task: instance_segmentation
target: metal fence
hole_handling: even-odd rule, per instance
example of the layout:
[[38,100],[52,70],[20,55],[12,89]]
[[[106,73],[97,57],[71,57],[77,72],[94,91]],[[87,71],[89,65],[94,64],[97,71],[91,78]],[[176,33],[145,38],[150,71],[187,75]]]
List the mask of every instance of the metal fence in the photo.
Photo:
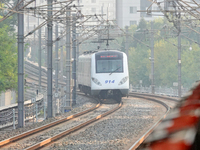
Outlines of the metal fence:
[[[174,88],[170,87],[156,87],[155,90],[155,94],[160,95],[164,95],[174,97],[178,97],[178,89],[173,87]],[[145,93],[151,93],[151,87],[145,87],[139,86],[141,87],[130,85],[130,92],[134,92]],[[189,89],[187,88],[182,88],[181,93],[182,93],[182,97],[183,96],[187,93]]]
[[[45,108],[45,100],[43,96],[43,94],[38,94],[36,97],[36,101],[34,103],[29,100],[24,102],[24,112],[25,116],[24,117],[25,123],[27,122],[31,122],[38,121],[38,116],[45,115],[41,117],[44,118],[45,118],[46,109]],[[0,108],[0,129],[11,126],[13,126],[13,130],[14,129],[18,122],[18,105],[16,104],[11,104],[13,105],[5,106]]]
[[[25,125],[40,121],[46,119],[47,97],[47,92],[46,86],[38,87],[38,85],[34,83],[34,80],[32,83],[28,82],[26,83],[24,99],[25,99],[24,106],[24,115]],[[2,105],[0,105],[0,116],[0,129],[13,125],[14,130],[18,122],[18,105],[15,99],[15,104],[10,105],[9,103],[8,106]],[[58,114],[67,112],[71,110],[71,101],[66,99],[64,87],[66,87],[64,83],[59,82],[58,89],[57,95],[56,96],[54,92],[53,101],[53,116],[55,116]],[[38,64],[34,63],[30,61],[26,60],[25,63],[28,67],[31,66],[34,68],[32,72],[38,73]],[[45,77],[47,69],[43,67],[42,68],[42,73]],[[41,89],[41,93],[37,96],[36,94],[39,89]],[[6,96],[2,97],[1,99],[5,97]]]

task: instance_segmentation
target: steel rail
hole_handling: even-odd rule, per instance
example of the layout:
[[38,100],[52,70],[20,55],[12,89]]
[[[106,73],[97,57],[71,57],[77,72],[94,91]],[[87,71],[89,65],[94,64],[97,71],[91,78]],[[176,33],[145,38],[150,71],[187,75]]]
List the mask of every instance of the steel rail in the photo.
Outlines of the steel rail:
[[[144,98],[148,100],[156,102],[162,105],[167,109],[164,115],[161,117],[160,118],[147,132],[144,133],[146,134],[144,134],[131,146],[130,147],[128,150],[134,150],[148,137],[159,124],[162,120],[166,117],[170,110],[170,107],[165,103],[161,101],[157,100],[153,98],[145,97],[147,96],[159,98],[163,98],[164,99],[177,101],[178,100],[167,97],[164,97],[156,95],[146,94],[130,93],[129,96],[135,97]],[[145,96],[142,96],[143,95]]]
[[131,96],[144,96],[142,97],[146,96],[159,98],[163,98],[168,100],[176,102],[180,102],[181,101],[175,98],[167,97],[166,97],[158,95],[151,94],[143,93],[142,94],[140,93],[132,92],[128,94]]
[[[39,80],[35,78],[34,75],[30,75],[32,76],[29,76],[25,79],[35,80],[33,81],[37,81]],[[44,78],[43,77],[41,82],[45,85],[43,86],[47,85],[47,80],[46,82]],[[61,82],[59,82],[59,86],[60,85],[64,86],[65,84]],[[38,83],[36,83],[34,84],[38,86]],[[55,81],[52,82],[55,83]],[[30,83],[30,82],[29,81],[29,83]]]
[[32,150],[39,149],[45,146],[46,145],[51,143],[57,140],[62,137],[67,135],[80,129],[91,124],[91,123],[95,122],[112,113],[119,109],[122,105],[124,103],[120,102],[118,106],[94,118],[81,124],[70,129],[56,135],[50,138],[36,144],[27,148],[26,150]]
[[[26,78],[26,79],[30,79],[35,81],[39,81],[38,80],[37,78],[39,76],[35,73],[28,70],[25,70],[25,74],[29,74],[28,75]],[[42,76],[42,81],[41,82],[45,84],[47,84],[47,78],[44,76]],[[60,82],[58,83],[64,86],[66,84],[63,82],[58,81]],[[55,80],[52,81],[55,82]],[[37,83],[36,82],[36,84],[37,84]]]
[[37,128],[35,129],[30,130],[21,134],[7,139],[2,141],[0,141],[0,148],[1,148],[6,145],[10,144],[15,141],[17,141],[21,139],[26,137],[44,130],[59,124],[70,120],[74,118],[78,117],[87,113],[98,108],[98,106],[99,108],[101,104],[99,102],[97,105],[89,109],[79,113],[75,114],[59,120],[53,122]]

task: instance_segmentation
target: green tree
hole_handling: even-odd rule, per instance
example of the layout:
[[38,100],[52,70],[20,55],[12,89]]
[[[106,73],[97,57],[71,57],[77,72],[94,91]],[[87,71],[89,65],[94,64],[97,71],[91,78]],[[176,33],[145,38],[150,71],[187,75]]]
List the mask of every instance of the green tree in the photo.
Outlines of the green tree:
[[[10,27],[9,30],[13,32],[15,31],[15,27],[17,24],[17,15],[15,12],[13,15],[4,20],[5,21],[0,22],[0,28],[2,28],[5,24],[9,26]],[[12,6],[16,5],[17,1],[7,0],[2,1],[6,3],[4,4],[0,2],[0,7],[4,8],[6,9],[0,9],[0,19],[3,18],[4,15],[8,14],[8,13],[7,9],[11,9],[6,7],[9,6],[5,4],[14,5]],[[14,4],[11,4],[12,3]]]
[[[155,42],[154,49],[155,71],[155,84],[161,86],[166,86],[171,87],[173,83],[173,82],[177,82],[177,47],[173,46],[171,43],[167,42],[164,40],[160,40]],[[175,42],[173,39],[171,41],[172,43]]]
[[188,50],[190,49],[187,47],[183,47],[182,50],[182,85],[185,87],[191,87],[194,82],[200,79],[200,69],[199,71],[200,65],[200,59],[199,61],[200,55],[200,49],[198,45],[197,44],[193,44],[192,46],[192,50]]
[[14,36],[11,31],[10,33],[10,28],[6,25],[4,25],[4,26],[0,28],[0,91],[6,90],[9,89],[17,88],[17,56],[16,45],[16,41]]
[[145,46],[138,45],[137,48],[130,48],[129,53],[129,67],[130,83],[132,84],[136,84],[138,85],[140,80],[142,80],[145,86],[149,86],[150,85],[149,78],[149,72],[147,67],[148,67],[149,60],[148,57],[148,48]]
[[[178,46],[178,41],[177,37],[178,33],[171,23],[170,23],[165,19],[159,18],[154,20],[153,28],[155,32],[154,33],[154,71],[155,83],[156,87],[161,86],[173,87],[173,82],[178,82],[178,49],[177,44]],[[150,41],[151,35],[146,33],[150,32],[151,26],[151,22],[147,22],[142,19],[137,27],[129,27],[130,32],[134,37],[138,39],[133,42],[129,43],[130,48],[129,49],[129,65],[130,83],[135,85],[139,85],[139,80],[143,80],[143,86],[149,86],[151,81],[149,80],[149,76],[151,72],[151,61],[149,61],[149,57],[151,57],[151,49],[146,47],[145,44],[150,46]],[[195,41],[199,42],[199,35],[190,29],[182,28],[182,34],[186,35],[181,37],[181,69],[182,87],[190,87],[195,81],[200,79],[200,70],[199,72],[200,65],[199,61],[200,53],[200,46],[196,44],[191,43]],[[189,47],[192,46],[192,50],[190,52]],[[199,31],[198,27],[196,30]],[[174,30],[176,33],[174,34]],[[186,36],[190,38],[186,38]]]

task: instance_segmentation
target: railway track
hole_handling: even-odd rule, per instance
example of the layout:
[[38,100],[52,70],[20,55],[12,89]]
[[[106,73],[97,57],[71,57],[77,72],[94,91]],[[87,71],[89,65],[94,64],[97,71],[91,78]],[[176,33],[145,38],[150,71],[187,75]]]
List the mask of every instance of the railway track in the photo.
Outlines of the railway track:
[[[54,122],[33,130],[26,132],[22,134],[5,140],[0,142],[0,146],[5,149],[9,148],[16,147],[20,149],[27,149],[29,150],[34,149],[38,149],[68,134],[76,131],[96,121],[113,112],[120,108],[122,105],[122,103],[116,105],[112,105],[111,104],[112,108],[108,107],[108,105],[99,103],[94,107],[87,110],[60,120]],[[34,135],[38,136],[38,131],[40,135],[49,135],[48,130],[49,132],[52,130],[56,130],[57,127],[59,133],[48,138],[47,137],[49,136],[46,136],[45,140],[41,140],[40,142],[32,142],[36,140],[32,140],[34,139],[38,139],[38,137],[33,138]],[[74,127],[67,127],[70,129],[59,129],[64,127],[61,126],[66,126],[66,121],[70,121],[69,120],[76,122],[76,126],[74,123],[67,123],[69,124],[73,124]],[[44,139],[45,138],[40,136],[39,135],[40,139]]]
[[133,97],[144,98],[148,98],[149,100],[153,100],[155,99],[161,101],[167,105],[171,108],[174,108],[177,104],[178,102],[179,104],[180,100],[174,97],[175,98],[170,97],[157,95],[142,93],[143,94],[139,93],[131,92],[129,95]]
[[[140,98],[155,102],[160,104],[166,108],[166,112],[163,115],[156,123],[152,125],[152,127],[143,134],[140,137],[136,142],[127,148],[127,149],[132,150],[134,150],[147,138],[154,130],[162,121],[167,115],[170,111],[170,109],[175,107],[175,106],[181,101],[175,98],[165,97],[156,95],[148,94],[132,93],[130,93],[129,96],[134,97]],[[171,102],[173,102],[173,106],[171,103]],[[170,100],[170,104],[169,103]]]
[[[104,108],[108,107],[107,104],[110,104],[108,101],[104,101],[108,103],[104,104],[97,110],[90,111],[90,116],[88,120],[88,121],[83,122],[78,125],[76,125],[73,123],[85,120],[86,116],[89,114],[85,114],[85,116],[79,116],[82,118],[75,118],[76,115],[69,116],[64,119],[64,120],[69,122],[67,122],[67,124],[70,124],[74,126],[74,128],[66,129],[62,134],[61,130],[64,130],[62,126],[66,126],[66,125],[66,122],[64,122],[56,127],[54,126],[48,128],[48,129],[44,130],[46,125],[42,127],[37,129],[39,131],[29,131],[23,134],[22,135],[22,139],[19,138],[21,137],[14,137],[0,142],[0,148],[7,149],[17,148],[18,149],[40,149],[41,147],[45,149],[46,148],[50,148],[45,145],[49,146],[54,145],[54,142],[54,141],[58,139],[62,139],[62,137],[66,137],[65,135],[69,134],[82,128],[89,125],[90,121],[93,122],[98,120],[104,116],[105,115],[99,114],[95,114],[98,112],[104,113],[104,114],[111,110],[106,109]],[[140,137],[134,140],[133,140],[126,145],[126,149],[134,149],[140,145],[144,140],[154,129],[159,123],[167,114],[170,109],[170,107],[163,101],[167,101],[167,97],[160,101],[161,97],[154,98],[152,94],[152,96],[148,96],[146,95],[142,97],[142,95],[138,94],[140,101],[145,98],[144,102],[150,98],[155,100],[150,100],[153,105],[151,106],[159,105],[157,106],[165,108],[165,113],[158,119],[156,119],[156,123],[152,124],[151,123],[151,128],[147,129],[143,129],[143,134],[138,136]],[[117,109],[120,107],[119,105],[115,106],[111,104],[111,105]],[[130,96],[136,97],[137,93],[133,93],[134,94]],[[136,130],[138,130],[136,125],[135,127],[131,126]],[[145,117],[145,115],[143,112],[141,117]],[[123,102],[126,103],[126,99],[123,99]],[[130,101],[134,102],[134,99],[130,99]],[[51,131],[52,131],[56,132],[52,135]],[[136,108],[135,112],[137,113],[138,110]],[[133,132],[132,134],[134,135],[134,130],[129,133]],[[125,111],[127,111],[129,111],[125,108],[124,107]],[[11,142],[11,145],[6,142]],[[119,113],[120,109],[117,114],[122,114],[120,113],[122,112]],[[105,129],[98,129],[103,131]],[[100,125],[102,121],[101,120],[98,124],[100,123]],[[23,136],[25,136],[25,139],[23,139]],[[125,114],[128,116],[127,112]],[[71,120],[71,119],[75,119],[76,120]],[[94,114],[96,115],[94,118]],[[70,123],[69,121],[73,121]],[[118,132],[117,130],[114,132]],[[49,144],[49,143],[53,143],[53,144]],[[121,116],[116,115],[119,117]],[[41,141],[38,143],[36,142]],[[94,107],[97,108],[97,106]],[[134,118],[137,116],[133,117]],[[61,120],[60,123],[62,122]],[[105,125],[108,126],[110,125]],[[120,135],[122,134],[121,132]],[[17,140],[20,139],[19,141]]]
[[[26,70],[26,72],[28,75],[26,78],[26,83],[29,85],[33,83],[34,83],[38,84],[38,80],[39,80],[38,74],[33,73],[31,70]],[[47,77],[43,76],[41,78],[41,85],[43,88],[47,86]],[[62,86],[65,86],[66,84],[62,82],[59,81],[58,84]],[[55,83],[55,81],[52,82]]]
[[[147,136],[153,132],[153,131],[158,125],[167,115],[172,107],[173,109],[179,101],[179,100],[175,99],[177,98],[165,97],[156,95],[135,93],[131,93],[130,96],[136,97],[152,101],[158,103],[166,108],[166,112],[164,113],[162,117],[160,117],[156,123],[154,123],[150,129],[146,131],[143,135],[141,135],[139,139],[132,144],[130,146],[130,143],[127,149],[132,150],[130,149],[135,149],[145,140]],[[49,143],[50,142],[54,141],[63,136],[81,128],[82,128],[82,125],[78,126],[73,129],[67,131],[67,130],[60,134],[56,135],[55,136],[45,140],[40,143],[34,145],[27,148],[28,149],[37,149],[42,147],[40,146],[43,146]],[[94,118],[92,119],[98,120],[98,117]],[[83,125],[90,124],[88,123],[83,123]],[[36,79],[35,79],[31,77],[34,80],[38,80]],[[29,73],[32,75],[35,75],[31,73]],[[43,79],[45,80],[44,77]],[[100,114],[99,116],[101,116]]]

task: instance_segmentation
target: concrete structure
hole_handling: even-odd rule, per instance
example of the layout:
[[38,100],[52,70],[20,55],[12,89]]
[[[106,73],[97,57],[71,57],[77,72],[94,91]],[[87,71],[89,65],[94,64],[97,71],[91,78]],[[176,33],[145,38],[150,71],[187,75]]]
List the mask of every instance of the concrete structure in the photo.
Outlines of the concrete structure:
[[[142,16],[145,20],[150,21],[156,17],[158,17],[156,15],[152,16],[151,15],[147,15],[146,12],[138,12],[136,11],[142,10],[146,10],[151,4],[152,3],[148,0],[78,0],[73,3],[77,5],[84,6],[77,8],[81,10],[82,14],[87,15],[102,14],[106,14],[106,16],[104,16],[104,19],[107,19],[107,16],[109,20],[116,20],[119,27],[123,28],[126,26],[135,25],[133,24],[138,24]],[[34,25],[36,25],[37,27],[38,21],[37,17],[25,15],[25,34],[34,29]],[[31,5],[35,6],[46,4],[46,0],[38,0],[36,4],[34,3]],[[159,10],[156,4],[153,4],[151,9],[155,10]],[[96,21],[93,19],[86,23],[87,25],[92,24],[90,25],[95,24],[92,20]],[[44,30],[46,29],[42,28],[42,33],[46,32]],[[44,20],[40,19],[40,23]],[[60,0],[58,1],[62,1],[64,0]],[[162,5],[164,4],[163,2]]]
[[[142,17],[146,20],[149,21],[153,19],[151,15],[147,15],[146,12],[136,12],[140,10],[145,10],[150,6],[151,2],[147,0],[116,0],[116,15],[117,25],[118,23],[119,27],[124,28],[126,26],[135,25],[133,24],[138,24],[140,20]],[[153,9],[153,10],[157,9],[157,8],[154,4]]]
[[[115,6],[116,4],[116,0],[79,0],[79,4],[84,6],[80,8],[82,13],[85,15],[103,14],[107,14],[108,11],[108,19],[111,20],[116,19],[116,10]],[[106,18],[104,15],[104,19],[107,19],[107,15]]]
[[[108,14],[108,19],[111,20],[116,20],[119,27],[123,28],[126,26],[135,25],[133,24],[138,24],[140,20],[142,17],[146,20],[149,21],[153,19],[151,15],[147,15],[146,12],[136,12],[139,10],[145,10],[150,6],[151,2],[148,0],[79,0],[79,5],[84,6],[80,8],[82,13],[85,15],[102,14]],[[157,5],[153,5],[153,10],[158,10]],[[107,19],[107,16],[104,16],[104,19]]]
[[16,95],[15,91],[8,90],[4,92],[1,92],[0,95],[0,107],[5,106],[12,105],[10,104],[15,104],[16,102]]

